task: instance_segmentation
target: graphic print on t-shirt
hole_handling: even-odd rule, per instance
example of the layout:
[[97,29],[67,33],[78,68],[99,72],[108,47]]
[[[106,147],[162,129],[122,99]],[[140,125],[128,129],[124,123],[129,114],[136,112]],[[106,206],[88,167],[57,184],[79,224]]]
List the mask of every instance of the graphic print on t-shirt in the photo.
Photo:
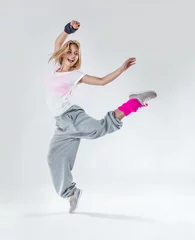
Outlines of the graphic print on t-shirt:
[[47,85],[48,87],[51,91],[56,93],[60,95],[63,95],[69,91],[71,87],[70,83],[68,81],[68,76],[55,76],[55,78],[50,77],[47,82]]
[[77,84],[81,78],[86,74],[79,70],[75,70],[68,72],[56,72],[56,68],[54,68],[52,72],[47,75],[46,80],[46,101],[49,108],[49,109],[54,116],[58,116],[60,115],[68,109],[73,103],[71,97],[72,94],[75,90],[78,85]]

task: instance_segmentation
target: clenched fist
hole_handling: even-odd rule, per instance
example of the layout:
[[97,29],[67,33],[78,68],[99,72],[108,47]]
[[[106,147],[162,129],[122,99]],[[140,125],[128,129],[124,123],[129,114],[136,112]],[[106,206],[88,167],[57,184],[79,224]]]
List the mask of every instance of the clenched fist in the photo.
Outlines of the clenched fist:
[[73,20],[71,21],[71,25],[74,29],[78,29],[80,27],[80,23],[77,21]]

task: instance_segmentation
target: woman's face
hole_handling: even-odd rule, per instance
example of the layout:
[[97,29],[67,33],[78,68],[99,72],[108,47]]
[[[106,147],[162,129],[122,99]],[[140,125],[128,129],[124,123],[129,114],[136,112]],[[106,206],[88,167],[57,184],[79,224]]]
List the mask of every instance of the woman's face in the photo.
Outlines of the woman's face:
[[64,60],[67,66],[70,67],[74,66],[74,65],[77,61],[79,57],[79,52],[78,48],[75,44],[71,44],[70,47],[70,48],[67,53],[66,52],[65,58]]

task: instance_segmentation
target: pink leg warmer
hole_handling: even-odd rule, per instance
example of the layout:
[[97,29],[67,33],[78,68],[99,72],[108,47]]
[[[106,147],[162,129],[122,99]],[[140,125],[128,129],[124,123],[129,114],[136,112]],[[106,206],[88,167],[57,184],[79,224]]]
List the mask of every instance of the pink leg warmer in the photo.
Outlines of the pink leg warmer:
[[143,105],[135,98],[131,99],[130,99],[125,103],[118,107],[119,110],[123,112],[125,116],[127,116],[131,113],[133,112],[137,112],[138,108],[144,107],[146,105]]

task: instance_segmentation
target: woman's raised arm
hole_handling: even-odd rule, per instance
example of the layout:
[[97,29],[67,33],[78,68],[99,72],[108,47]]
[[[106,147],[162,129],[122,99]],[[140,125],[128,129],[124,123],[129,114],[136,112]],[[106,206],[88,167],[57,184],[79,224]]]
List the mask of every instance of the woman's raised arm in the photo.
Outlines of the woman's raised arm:
[[71,22],[67,24],[64,28],[64,31],[56,38],[54,46],[54,52],[59,50],[69,35],[70,34],[75,32],[80,27],[80,23],[77,21],[72,20]]

